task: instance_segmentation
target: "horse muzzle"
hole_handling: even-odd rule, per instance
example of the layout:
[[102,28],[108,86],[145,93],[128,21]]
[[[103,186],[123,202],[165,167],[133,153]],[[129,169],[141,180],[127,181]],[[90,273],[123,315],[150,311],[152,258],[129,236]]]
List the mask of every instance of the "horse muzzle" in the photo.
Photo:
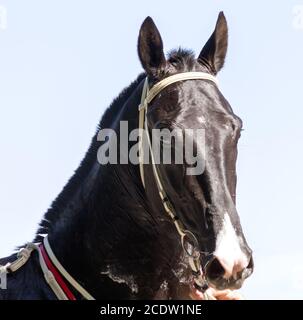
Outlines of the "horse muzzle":
[[251,255],[248,261],[249,261],[247,265],[240,264],[235,264],[232,271],[226,269],[223,263],[215,256],[213,256],[209,259],[204,268],[204,275],[209,286],[213,287],[218,290],[233,289],[237,289],[241,288],[245,280],[253,273],[254,265],[253,259]]

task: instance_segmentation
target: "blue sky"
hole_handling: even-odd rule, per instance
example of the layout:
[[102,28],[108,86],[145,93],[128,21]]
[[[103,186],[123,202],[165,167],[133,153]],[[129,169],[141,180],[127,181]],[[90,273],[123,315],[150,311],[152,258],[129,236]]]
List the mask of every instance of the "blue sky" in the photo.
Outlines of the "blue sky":
[[243,120],[245,129],[239,144],[238,175],[238,209],[246,237],[254,251],[255,273],[245,284],[242,291],[247,298],[258,299],[303,298],[303,273],[302,230],[303,222],[302,197],[303,129],[302,122],[303,26],[295,8],[303,8],[303,0],[291,1],[218,1],[189,0],[185,2],[155,0],[148,5],[141,1],[111,1],[106,3],[99,1],[46,1],[30,0],[17,2],[0,0],[0,7],[6,11],[7,25],[0,25],[0,235],[0,256],[8,255],[15,246],[31,240],[41,217],[78,165],[88,146],[100,117],[113,98],[142,71],[135,51],[139,26],[147,15],[152,16],[161,32],[166,50],[179,46],[191,48],[198,53],[212,32],[219,11],[223,9],[228,21],[230,34],[229,49],[225,67],[219,76],[221,90],[236,112]]

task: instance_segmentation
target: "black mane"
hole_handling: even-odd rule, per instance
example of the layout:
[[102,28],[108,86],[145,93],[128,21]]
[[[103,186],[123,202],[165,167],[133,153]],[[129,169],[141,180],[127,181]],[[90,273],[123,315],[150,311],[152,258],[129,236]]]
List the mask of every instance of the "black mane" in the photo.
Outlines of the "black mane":
[[97,133],[100,129],[109,127],[121,106],[125,103],[135,89],[147,74],[141,73],[128,87],[124,88],[121,92],[113,101],[104,113],[97,127],[96,133],[93,137],[89,148],[79,166],[76,170],[74,174],[69,180],[55,200],[54,200],[41,221],[35,237],[34,242],[41,242],[42,238],[42,235],[49,233],[52,229],[52,227],[56,221],[60,218],[61,208],[65,206],[66,202],[74,193],[86,174],[88,169],[96,160],[96,154],[99,144],[96,138]]

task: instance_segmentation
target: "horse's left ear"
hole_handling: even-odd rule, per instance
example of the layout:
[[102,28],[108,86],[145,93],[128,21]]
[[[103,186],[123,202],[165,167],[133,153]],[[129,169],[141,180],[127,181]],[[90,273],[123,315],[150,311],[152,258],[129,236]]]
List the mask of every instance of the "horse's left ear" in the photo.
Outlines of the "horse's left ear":
[[158,72],[164,68],[166,64],[166,61],[163,49],[163,44],[161,36],[152,18],[147,17],[144,21],[141,27],[138,40],[138,52],[141,63],[147,74],[152,76],[156,76]]
[[201,62],[207,62],[210,66],[215,75],[221,70],[222,66],[223,67],[227,51],[228,43],[228,31],[227,22],[223,12],[220,12],[217,21],[215,29],[213,33],[203,48],[198,58]]

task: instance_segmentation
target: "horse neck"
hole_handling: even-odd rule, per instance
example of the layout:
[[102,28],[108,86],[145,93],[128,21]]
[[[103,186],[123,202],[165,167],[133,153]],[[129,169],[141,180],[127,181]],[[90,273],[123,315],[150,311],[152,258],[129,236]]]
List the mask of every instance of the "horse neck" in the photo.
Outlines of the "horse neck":
[[[124,165],[118,164],[100,165],[97,160],[97,148],[93,148],[94,152],[90,152],[87,156],[94,157],[95,161],[86,161],[90,164],[76,189],[60,208],[59,217],[48,236],[54,252],[59,260],[72,276],[87,285],[89,289],[96,293],[99,289],[96,284],[100,279],[100,273],[111,272],[117,274],[126,273],[133,274],[142,272],[144,268],[138,263],[138,259],[145,263],[154,259],[152,244],[156,242],[155,233],[156,222],[149,207],[139,175],[139,167],[131,164]],[[140,84],[121,109],[118,119],[110,125],[116,127],[120,120],[127,120],[129,124],[129,131],[138,126],[138,114],[137,109],[139,104],[142,84]]]

